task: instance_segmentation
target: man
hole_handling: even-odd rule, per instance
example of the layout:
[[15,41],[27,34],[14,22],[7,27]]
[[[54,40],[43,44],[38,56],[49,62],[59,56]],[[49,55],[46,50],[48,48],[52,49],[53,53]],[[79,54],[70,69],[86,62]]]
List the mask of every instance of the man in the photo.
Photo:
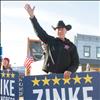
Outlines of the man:
[[58,37],[56,38],[51,36],[47,34],[45,30],[43,30],[41,26],[39,24],[35,16],[34,11],[35,7],[31,8],[29,4],[26,4],[25,7],[26,10],[30,16],[30,19],[32,23],[34,29],[37,35],[41,40],[42,41],[46,44],[48,45],[48,51],[47,53],[48,55],[45,61],[45,66],[44,64],[45,68],[44,67],[45,71],[52,73],[64,73],[64,78],[69,78],[71,74],[72,73],[76,72],[77,69],[79,64],[79,59],[76,47],[74,44],[67,39],[65,37],[65,32],[66,34],[68,30],[69,31],[72,28],[71,25],[65,25],[63,21],[59,21],[57,25],[57,27],[53,27],[54,30],[57,30],[57,33]]

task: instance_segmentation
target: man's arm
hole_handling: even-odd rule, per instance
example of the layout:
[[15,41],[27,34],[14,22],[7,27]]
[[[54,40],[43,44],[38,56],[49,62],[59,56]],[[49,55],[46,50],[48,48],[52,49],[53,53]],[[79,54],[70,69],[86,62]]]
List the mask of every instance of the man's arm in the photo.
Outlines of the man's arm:
[[32,23],[34,29],[37,35],[43,42],[47,44],[51,44],[53,42],[54,38],[54,37],[51,36],[46,33],[40,25],[37,20],[35,16],[34,11],[35,7],[33,7],[33,10],[28,3],[27,5],[26,3],[25,8],[26,10],[30,16],[30,19]]
[[35,16],[32,18],[30,18],[31,21],[34,29],[37,35],[41,40],[42,41],[47,44],[51,44],[53,41],[54,39],[55,38],[47,34],[45,30],[43,30],[43,29],[39,24]]

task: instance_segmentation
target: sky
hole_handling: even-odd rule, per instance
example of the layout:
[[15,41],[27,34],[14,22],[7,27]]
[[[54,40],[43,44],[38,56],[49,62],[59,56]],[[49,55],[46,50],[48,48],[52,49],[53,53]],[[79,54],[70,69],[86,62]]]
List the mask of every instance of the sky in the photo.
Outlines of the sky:
[[35,6],[35,15],[38,21],[43,28],[48,34],[53,36],[56,37],[57,35],[55,31],[53,30],[51,26],[56,26],[59,20],[63,20],[66,25],[68,24],[72,25],[72,30],[67,33],[66,36],[68,38],[73,42],[74,42],[74,36],[77,36],[75,35],[80,34],[100,36],[100,2],[98,1],[1,1],[1,44],[3,48],[3,52],[2,57],[9,57],[11,61],[12,66],[18,65],[17,66],[23,65],[25,59],[27,55],[27,38],[38,39],[35,33],[29,18],[29,16],[24,8],[25,4],[27,3],[31,5],[31,7]]

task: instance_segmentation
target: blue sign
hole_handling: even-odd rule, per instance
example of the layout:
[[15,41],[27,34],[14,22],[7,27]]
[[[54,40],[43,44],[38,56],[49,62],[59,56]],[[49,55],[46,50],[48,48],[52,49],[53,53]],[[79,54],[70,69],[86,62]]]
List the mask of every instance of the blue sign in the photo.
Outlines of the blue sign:
[[14,71],[10,72],[0,71],[0,99],[3,100],[19,100],[19,79],[18,78],[19,76],[17,72],[12,72]]
[[23,95],[23,84],[22,79],[24,76],[20,77],[19,78],[19,97],[22,97]]
[[70,78],[69,79],[65,79],[63,78],[63,74],[54,74],[38,76],[30,76],[24,77],[23,81],[24,89],[24,100],[100,100],[100,73],[98,72],[87,72],[89,73],[83,72],[85,73],[80,73],[72,74]]

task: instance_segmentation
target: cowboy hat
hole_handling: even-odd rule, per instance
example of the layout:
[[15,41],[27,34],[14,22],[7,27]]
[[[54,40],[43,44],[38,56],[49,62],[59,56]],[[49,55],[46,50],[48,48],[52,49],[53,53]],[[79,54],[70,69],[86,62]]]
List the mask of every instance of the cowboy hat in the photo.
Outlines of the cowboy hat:
[[65,25],[63,21],[61,20],[59,21],[58,22],[57,27],[53,27],[53,26],[51,27],[55,30],[58,28],[62,28],[60,27],[64,28],[62,27],[66,28],[67,31],[71,30],[72,26],[70,25]]

